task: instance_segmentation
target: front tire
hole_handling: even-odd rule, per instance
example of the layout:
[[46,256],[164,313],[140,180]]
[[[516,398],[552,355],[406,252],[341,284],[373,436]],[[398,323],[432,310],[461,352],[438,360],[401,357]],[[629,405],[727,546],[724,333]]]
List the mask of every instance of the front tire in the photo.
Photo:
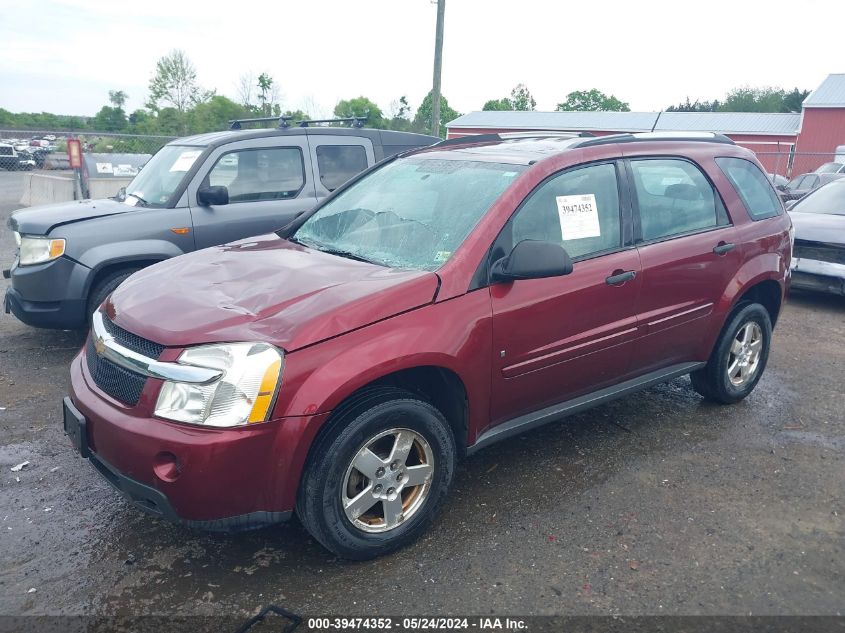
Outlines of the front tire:
[[93,314],[111,293],[125,280],[140,269],[135,268],[123,269],[108,275],[97,283],[89,294],[86,316],[88,328],[90,328]]
[[301,481],[296,511],[304,526],[323,546],[344,559],[365,560],[386,554],[412,542],[426,530],[444,501],[453,476],[456,457],[455,441],[449,425],[440,411],[414,394],[404,390],[389,388],[362,394],[337,412],[328,429],[315,444]]
[[690,374],[693,387],[697,392],[706,398],[725,404],[730,404],[738,402],[750,394],[760,380],[767,363],[772,335],[771,321],[768,312],[761,304],[751,303],[737,310],[723,330],[705,367]]

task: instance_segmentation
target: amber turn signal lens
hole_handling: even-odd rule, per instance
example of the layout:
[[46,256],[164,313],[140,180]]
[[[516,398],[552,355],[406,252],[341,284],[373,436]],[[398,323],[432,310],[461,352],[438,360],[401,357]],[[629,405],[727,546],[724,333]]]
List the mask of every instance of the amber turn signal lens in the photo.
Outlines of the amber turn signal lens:
[[186,227],[180,227],[176,228],[171,228],[170,230],[174,233],[180,235],[184,235],[189,233],[190,232],[190,228]]
[[248,423],[255,423],[265,421],[273,398],[278,380],[281,367],[281,360],[277,360],[271,365],[267,369],[263,377],[259,391],[249,417]]
[[50,259],[54,259],[64,254],[65,248],[65,239],[54,239],[50,241],[50,247],[49,251]]

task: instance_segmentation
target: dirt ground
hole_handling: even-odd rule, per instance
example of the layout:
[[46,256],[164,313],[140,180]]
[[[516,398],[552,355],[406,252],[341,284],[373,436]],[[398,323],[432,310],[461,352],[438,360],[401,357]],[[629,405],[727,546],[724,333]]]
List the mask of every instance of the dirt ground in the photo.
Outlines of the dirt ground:
[[[796,294],[783,309],[767,371],[755,392],[741,404],[725,407],[703,402],[684,377],[480,452],[460,465],[450,497],[434,527],[416,544],[392,556],[360,564],[337,560],[315,543],[298,523],[232,536],[211,535],[159,522],[127,506],[89,465],[75,456],[61,429],[60,400],[66,392],[68,364],[83,342],[82,334],[32,329],[3,313],[0,323],[0,614],[222,614],[247,616],[270,602],[304,614],[710,614],[841,614],[845,598],[845,302],[841,298]],[[0,268],[10,266],[14,244],[5,223],[19,196],[19,175],[0,172]],[[16,473],[11,466],[28,460],[30,465]]]

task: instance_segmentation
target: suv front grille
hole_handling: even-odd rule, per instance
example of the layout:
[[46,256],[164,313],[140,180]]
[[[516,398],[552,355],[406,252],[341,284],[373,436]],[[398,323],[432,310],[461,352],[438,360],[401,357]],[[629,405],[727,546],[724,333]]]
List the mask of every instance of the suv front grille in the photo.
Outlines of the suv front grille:
[[[93,339],[89,338],[86,350],[86,357],[88,370],[95,384],[104,392],[113,398],[130,406],[134,406],[138,403],[147,379],[145,376],[124,368],[98,355],[93,343]],[[103,323],[106,329],[120,345],[154,360],[158,359],[165,347],[124,330],[112,322],[106,315],[102,314]]]
[[845,246],[797,239],[795,242],[793,257],[840,264],[845,264]]
[[105,313],[102,313],[102,318],[103,324],[110,335],[114,337],[115,342],[135,352],[154,360],[158,359],[165,347],[136,335],[123,329],[111,321]]
[[86,350],[86,359],[89,372],[96,385],[104,392],[113,398],[128,405],[133,406],[137,405],[146,382],[146,377],[118,366],[109,360],[101,357],[97,354],[93,341],[89,339]]

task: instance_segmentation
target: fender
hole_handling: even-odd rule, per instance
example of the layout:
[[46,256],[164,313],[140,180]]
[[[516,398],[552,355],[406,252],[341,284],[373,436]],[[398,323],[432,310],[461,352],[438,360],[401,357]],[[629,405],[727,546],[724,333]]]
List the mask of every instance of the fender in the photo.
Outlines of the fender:
[[[451,370],[462,380],[467,394],[469,410],[469,442],[474,441],[477,430],[486,426],[489,420],[491,335],[492,330],[490,294],[485,288],[442,303],[431,304],[286,355],[282,384],[272,418],[311,415],[330,412],[354,392],[378,379],[402,370],[425,366],[439,367]],[[442,328],[445,322],[456,324],[454,328]]]

